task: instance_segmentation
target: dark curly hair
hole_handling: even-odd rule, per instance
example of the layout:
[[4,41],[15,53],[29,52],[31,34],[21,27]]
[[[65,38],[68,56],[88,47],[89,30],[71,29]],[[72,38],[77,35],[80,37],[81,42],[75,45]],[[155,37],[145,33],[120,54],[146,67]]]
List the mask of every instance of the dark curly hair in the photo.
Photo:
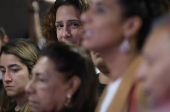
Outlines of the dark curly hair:
[[56,15],[57,10],[60,6],[65,5],[71,5],[78,9],[80,12],[81,13],[82,13],[88,9],[89,8],[89,4],[88,0],[56,0],[55,2],[50,9],[47,9],[49,10],[45,13],[44,20],[42,22],[43,34],[47,40],[47,42],[52,42],[57,40],[56,29],[55,25]]
[[134,16],[139,16],[142,20],[142,26],[139,31],[137,40],[136,45],[139,51],[140,50],[141,50],[143,44],[145,40],[147,34],[149,33],[152,22],[152,21],[168,12],[168,10],[169,6],[167,4],[165,0],[117,0],[120,5],[121,5],[123,10],[122,15],[122,17],[126,19],[127,18]]

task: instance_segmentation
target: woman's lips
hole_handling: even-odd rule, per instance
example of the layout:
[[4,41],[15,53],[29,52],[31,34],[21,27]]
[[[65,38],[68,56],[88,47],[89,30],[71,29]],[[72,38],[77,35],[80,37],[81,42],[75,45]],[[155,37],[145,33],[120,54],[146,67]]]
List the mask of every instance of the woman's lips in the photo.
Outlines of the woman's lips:
[[33,101],[29,100],[29,105],[34,105],[39,104],[35,101]]
[[5,86],[6,89],[11,89],[15,86]]

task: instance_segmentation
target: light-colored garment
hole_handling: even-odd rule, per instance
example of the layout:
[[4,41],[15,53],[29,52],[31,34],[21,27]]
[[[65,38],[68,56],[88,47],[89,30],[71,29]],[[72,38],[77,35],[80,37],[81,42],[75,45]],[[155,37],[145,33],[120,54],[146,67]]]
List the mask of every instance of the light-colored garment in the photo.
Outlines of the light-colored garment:
[[[142,58],[140,57],[142,56],[138,56],[138,58],[137,56],[129,66],[125,72],[126,73],[122,74],[122,80],[117,91],[108,108],[106,111],[107,112],[129,112],[130,92],[131,94],[132,88],[133,88],[136,81],[136,72],[138,69],[138,67],[140,63]],[[108,86],[107,86],[103,92],[100,100],[96,108],[95,112],[100,112],[100,108],[102,104],[102,102],[103,102],[106,95]]]
[[0,73],[0,80],[2,80],[2,73]]
[[99,74],[100,72],[100,71],[96,66],[95,69],[96,74]]
[[120,77],[119,79],[118,79],[110,84],[108,86],[107,92],[105,97],[102,103],[100,110],[100,112],[106,112],[106,111],[108,108],[111,102],[115,95],[120,84],[122,80]]

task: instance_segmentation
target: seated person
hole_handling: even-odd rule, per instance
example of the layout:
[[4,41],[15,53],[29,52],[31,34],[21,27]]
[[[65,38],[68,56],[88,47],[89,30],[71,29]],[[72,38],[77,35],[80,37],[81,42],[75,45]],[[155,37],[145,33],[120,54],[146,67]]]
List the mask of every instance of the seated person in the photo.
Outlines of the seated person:
[[96,106],[97,94],[97,89],[98,81],[93,64],[89,58],[86,54],[86,52],[79,48],[71,44],[60,42],[59,42],[55,44],[52,44],[43,49],[41,53],[40,57],[32,72],[32,77],[31,81],[27,84],[26,90],[29,95],[29,102],[31,109],[32,112],[39,112],[43,111],[48,112],[94,112],[95,104]]
[[[1,50],[1,46],[7,43],[9,39],[8,40],[8,36],[7,36],[3,27],[0,27],[0,48]],[[1,90],[3,85],[2,82],[2,75],[0,73],[0,92]]]
[[155,27],[151,33],[144,47],[142,55],[143,56],[143,60],[138,72],[138,78],[139,80],[142,84],[143,90],[147,98],[146,103],[147,101],[147,107],[151,107],[150,108],[149,110],[141,109],[140,108],[140,112],[169,112],[170,108],[170,57],[169,59],[170,53],[170,32],[169,34],[170,28],[170,15],[163,17],[154,24]]
[[30,111],[28,103],[28,96],[25,91],[25,87],[30,78],[31,71],[37,60],[39,52],[39,50],[38,46],[31,41],[29,40],[23,39],[19,39],[10,42],[3,46],[1,50],[0,65],[0,73],[2,74],[3,84],[4,85],[1,92],[0,101],[1,112],[14,112],[18,111],[23,112],[28,112]]

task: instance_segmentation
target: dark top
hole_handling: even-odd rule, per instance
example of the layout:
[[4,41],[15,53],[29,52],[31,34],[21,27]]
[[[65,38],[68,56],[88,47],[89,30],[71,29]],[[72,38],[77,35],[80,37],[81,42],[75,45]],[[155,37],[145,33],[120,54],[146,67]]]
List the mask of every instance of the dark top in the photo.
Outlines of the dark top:
[[99,83],[99,96],[100,98],[103,91],[106,86],[106,84],[103,84]]
[[[106,86],[106,84],[101,84],[99,81],[99,92],[98,90],[99,94],[98,94],[100,98],[103,91]],[[99,78],[99,74],[97,74],[98,76]]]
[[1,90],[3,86],[2,80],[0,80],[0,93],[1,91]]
[[20,112],[20,109],[19,111],[15,111],[15,109],[13,108],[8,112]]

